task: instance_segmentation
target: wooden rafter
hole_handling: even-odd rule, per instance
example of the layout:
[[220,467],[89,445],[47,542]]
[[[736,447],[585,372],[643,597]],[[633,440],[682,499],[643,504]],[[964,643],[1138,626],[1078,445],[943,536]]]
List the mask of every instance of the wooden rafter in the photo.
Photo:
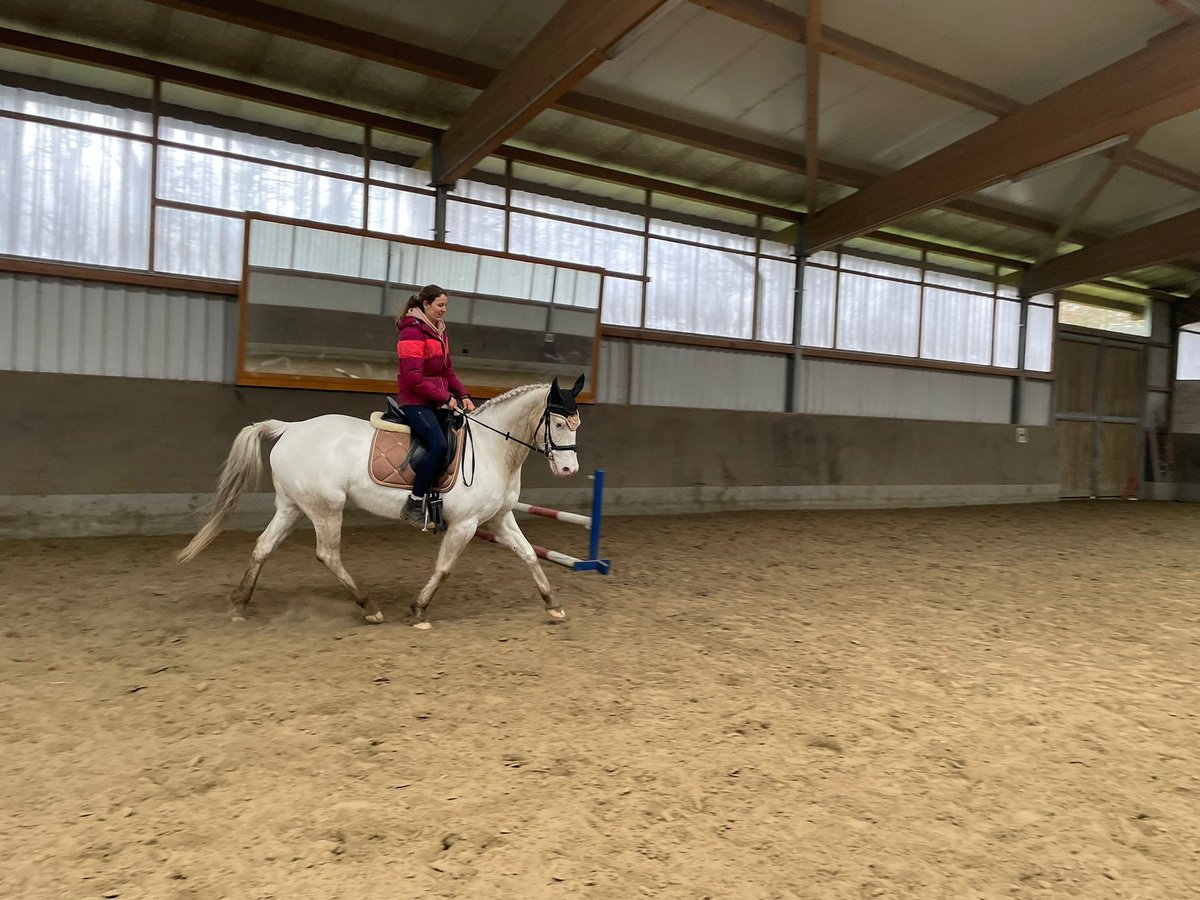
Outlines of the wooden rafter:
[[[823,27],[824,52],[859,66],[998,117],[1005,116],[1024,108],[1020,102],[956,76],[835,29]],[[804,43],[806,39],[806,17],[791,12],[765,0],[691,0],[694,4],[793,41]],[[1130,156],[1126,163],[1132,167],[1200,193],[1200,174],[1140,151]],[[1174,39],[1188,30],[1181,26],[1153,39],[1150,44]],[[1197,0],[1174,0],[1180,2],[1200,4]]]
[[435,172],[436,182],[451,185],[542,111],[550,107],[610,55],[613,47],[640,25],[668,0],[568,0],[448,130],[441,141],[440,171]]
[[1035,266],[1043,264],[1056,253],[1066,234],[1070,232],[1095,201],[1133,151],[1145,132],[1141,132],[1132,136],[1115,150],[1110,157],[1105,169],[1062,221],[1035,261]]
[[1200,20],[1200,4],[1192,0],[1153,0],[1156,4],[1171,13],[1183,22],[1188,23]]
[[1150,266],[1172,262],[1200,252],[1200,210],[1196,210],[1136,230],[1116,238],[1095,244],[1051,260],[1030,272],[1029,288],[1032,293],[1043,293],[1082,283],[1092,282],[1116,274]]
[[810,223],[808,234],[812,248],[828,247],[898,219],[1072,155],[1124,135],[1132,134],[1200,108],[1200,29],[1194,29],[1169,44],[1145,48],[971,134],[827,208]]

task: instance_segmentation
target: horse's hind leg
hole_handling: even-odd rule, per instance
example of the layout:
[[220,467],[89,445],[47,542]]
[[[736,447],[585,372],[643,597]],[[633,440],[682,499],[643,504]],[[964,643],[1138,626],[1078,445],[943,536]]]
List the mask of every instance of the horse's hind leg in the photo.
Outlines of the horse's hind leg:
[[532,574],[544,604],[547,614],[555,619],[565,619],[566,612],[556,604],[548,578],[539,563],[538,558],[532,546],[519,527],[511,511],[494,519],[491,523],[499,543],[511,549],[526,563]]
[[231,594],[231,617],[233,621],[244,621],[246,610],[262,567],[268,557],[292,530],[302,514],[301,509],[289,498],[277,492],[275,515],[257,541],[248,567],[241,581]]
[[456,521],[451,523],[442,540],[434,573],[412,604],[410,612],[416,618],[413,627],[420,629],[427,629],[432,627],[426,618],[426,610],[434,594],[442,582],[449,574],[458,557],[474,535],[476,525],[468,520],[463,522]]
[[367,622],[377,624],[383,621],[382,613],[366,591],[360,588],[345,568],[340,557],[340,546],[343,508],[338,506],[328,509],[321,514],[312,516],[316,531],[316,554],[318,558],[346,588],[352,592]]

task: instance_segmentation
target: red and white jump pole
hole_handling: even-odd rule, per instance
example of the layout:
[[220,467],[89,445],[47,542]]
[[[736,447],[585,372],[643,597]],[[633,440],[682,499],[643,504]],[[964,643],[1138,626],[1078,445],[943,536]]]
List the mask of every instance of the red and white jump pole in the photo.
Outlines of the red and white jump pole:
[[[604,471],[596,469],[592,477],[594,482],[593,491],[592,516],[588,516],[519,502],[514,505],[514,510],[582,526],[590,532],[589,549],[590,559],[583,559],[535,545],[531,545],[538,557],[576,571],[595,571],[607,575],[611,570],[611,560],[599,558],[600,527],[602,519],[602,502],[604,479]],[[476,538],[494,543],[499,542],[495,534],[479,529],[475,534]]]

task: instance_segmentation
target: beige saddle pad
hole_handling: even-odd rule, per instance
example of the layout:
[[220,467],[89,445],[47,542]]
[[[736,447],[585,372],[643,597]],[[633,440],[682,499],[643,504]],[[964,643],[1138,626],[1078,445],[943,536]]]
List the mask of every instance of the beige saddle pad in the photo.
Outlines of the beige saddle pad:
[[[411,436],[410,427],[383,421],[381,412],[374,412],[370,419],[376,429],[371,448],[369,471],[372,481],[382,486],[411,489],[415,472],[404,463],[409,451]],[[465,443],[464,432],[459,431],[455,454],[441,478],[436,488],[442,494],[449,492],[456,482]]]

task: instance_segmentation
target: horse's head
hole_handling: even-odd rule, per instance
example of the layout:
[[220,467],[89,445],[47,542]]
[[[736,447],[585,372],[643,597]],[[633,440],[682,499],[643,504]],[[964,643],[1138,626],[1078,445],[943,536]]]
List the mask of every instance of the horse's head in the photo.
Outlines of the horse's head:
[[571,389],[561,389],[556,378],[552,381],[548,394],[543,422],[544,432],[544,450],[554,475],[560,477],[572,475],[579,470],[576,448],[576,433],[580,425],[580,419],[575,400],[585,384],[585,377],[581,374]]

